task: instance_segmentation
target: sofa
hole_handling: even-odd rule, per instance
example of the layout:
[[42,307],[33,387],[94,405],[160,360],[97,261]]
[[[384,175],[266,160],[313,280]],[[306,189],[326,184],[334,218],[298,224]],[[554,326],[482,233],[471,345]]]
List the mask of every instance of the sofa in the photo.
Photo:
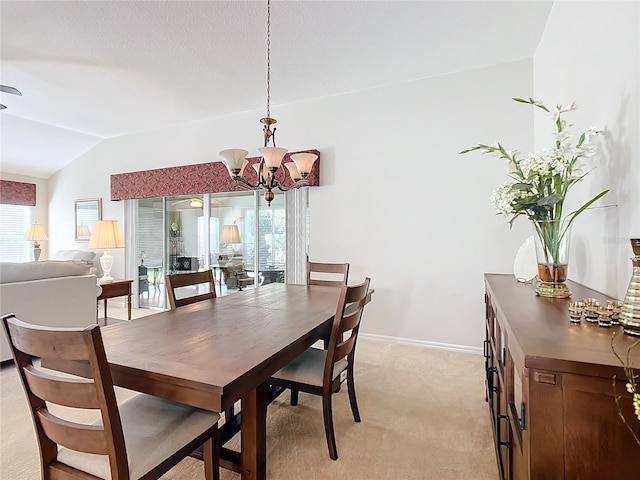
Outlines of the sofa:
[[[58,327],[83,327],[96,323],[97,311],[97,298],[99,288],[92,261],[82,260],[50,260],[46,261],[20,263],[6,262],[0,263],[0,314],[14,313],[20,320],[40,325]],[[3,327],[0,327],[0,361],[5,361],[12,358],[11,350]]]

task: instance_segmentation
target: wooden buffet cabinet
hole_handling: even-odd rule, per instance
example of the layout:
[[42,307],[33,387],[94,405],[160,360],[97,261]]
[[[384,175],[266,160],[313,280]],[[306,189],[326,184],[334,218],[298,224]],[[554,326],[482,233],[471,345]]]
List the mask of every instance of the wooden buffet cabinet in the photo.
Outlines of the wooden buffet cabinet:
[[[568,315],[568,299],[553,299],[535,296],[533,285],[516,282],[513,275],[485,274],[486,338],[484,347],[486,378],[486,396],[492,420],[499,469],[502,480],[621,480],[640,479],[640,447],[619,417],[614,397],[613,377],[617,376],[616,393],[621,396],[621,407],[636,434],[640,436],[640,421],[634,417],[630,396],[625,389],[626,378],[622,366],[611,350],[612,333],[617,332],[615,339],[616,350],[623,358],[635,338],[625,335],[619,325],[606,329],[590,323],[571,324]],[[611,298],[574,282],[568,282],[573,299],[596,298],[604,303]],[[640,345],[631,354],[632,362],[640,373]]]

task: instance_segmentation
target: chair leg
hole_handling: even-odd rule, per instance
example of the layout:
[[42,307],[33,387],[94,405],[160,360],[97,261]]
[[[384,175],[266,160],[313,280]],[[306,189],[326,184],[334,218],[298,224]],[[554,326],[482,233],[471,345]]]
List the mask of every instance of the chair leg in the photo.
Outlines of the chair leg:
[[353,366],[350,364],[347,370],[347,383],[349,398],[353,416],[356,423],[361,421],[358,407],[356,397],[353,370]]
[[290,405],[295,406],[298,404],[298,390],[292,389],[290,389]]
[[232,405],[227,409],[225,411],[225,423],[229,422],[235,415],[234,410],[234,405]]
[[329,451],[330,458],[336,461],[338,457],[333,423],[332,412],[332,394],[323,395],[323,411],[325,432]]
[[211,439],[206,441],[203,446],[203,457],[205,469],[205,480],[220,480],[219,455],[219,447],[218,430],[216,429]]

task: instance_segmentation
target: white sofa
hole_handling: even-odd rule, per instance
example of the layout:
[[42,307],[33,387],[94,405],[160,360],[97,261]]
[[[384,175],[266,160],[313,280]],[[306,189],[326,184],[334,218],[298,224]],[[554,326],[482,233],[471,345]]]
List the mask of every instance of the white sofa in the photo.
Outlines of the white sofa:
[[[66,260],[19,263],[0,262],[0,314],[14,313],[20,320],[40,325],[60,327],[83,327],[96,323],[97,303],[97,279],[93,272],[92,262],[80,260]],[[0,326],[0,361],[12,359],[11,350],[3,327]]]

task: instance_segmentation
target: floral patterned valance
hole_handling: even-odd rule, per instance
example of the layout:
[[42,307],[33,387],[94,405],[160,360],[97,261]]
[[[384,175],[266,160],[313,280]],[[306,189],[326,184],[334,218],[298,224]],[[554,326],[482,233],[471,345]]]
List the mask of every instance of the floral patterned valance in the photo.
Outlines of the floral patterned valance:
[[[223,162],[211,162],[207,163],[132,172],[111,175],[111,200],[135,199],[167,196],[242,191],[247,189],[235,184],[232,180]],[[297,152],[290,152],[283,158],[283,163],[291,161],[290,155],[296,153],[314,153],[318,156],[307,179],[310,186],[319,186],[320,151],[314,149]],[[256,183],[256,174],[254,169],[249,166],[245,169],[248,182]],[[261,160],[257,157],[248,159],[251,165]],[[288,174],[283,185],[287,186],[292,182]],[[282,169],[277,174],[282,175]]]
[[36,206],[36,184],[13,181],[5,180],[0,180],[0,203],[3,204],[21,205],[28,206]]

